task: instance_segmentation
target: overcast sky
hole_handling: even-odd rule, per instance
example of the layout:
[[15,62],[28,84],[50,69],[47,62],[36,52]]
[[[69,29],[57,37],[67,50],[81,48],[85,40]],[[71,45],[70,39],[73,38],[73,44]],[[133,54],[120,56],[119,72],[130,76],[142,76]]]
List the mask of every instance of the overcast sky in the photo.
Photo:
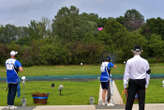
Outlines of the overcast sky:
[[79,8],[80,12],[95,13],[99,15],[101,17],[116,17],[123,16],[125,12],[129,9],[137,9],[143,16],[144,14],[145,19],[155,17],[159,17],[164,18],[164,0],[0,0],[0,24],[2,25],[9,24],[13,24],[19,26],[27,26],[30,22],[32,20],[41,20],[42,17],[45,17],[51,19],[56,15],[59,9],[65,6],[69,6],[73,5]]

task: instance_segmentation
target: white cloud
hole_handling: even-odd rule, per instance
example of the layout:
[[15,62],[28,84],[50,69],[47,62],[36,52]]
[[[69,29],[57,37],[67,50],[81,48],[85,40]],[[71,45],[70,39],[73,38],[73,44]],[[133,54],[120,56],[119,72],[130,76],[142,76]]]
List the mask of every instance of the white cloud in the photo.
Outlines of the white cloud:
[[[4,1],[0,1],[0,12],[2,16],[0,18],[0,24],[12,24],[21,25],[25,25],[29,24],[31,20],[39,20],[43,17],[47,17],[49,18],[53,12],[52,10],[54,6],[55,8],[56,6],[54,0],[49,0],[46,2],[47,0],[2,0]],[[56,13],[55,11],[54,15]],[[9,2],[10,1],[12,2]]]
[[33,1],[31,0],[1,0],[0,3],[0,7],[1,9],[12,8],[22,6],[28,5]]
[[82,1],[83,0],[63,0],[62,5],[62,6],[66,6],[75,5],[75,6],[79,5]]
[[123,16],[125,12],[129,9],[135,8],[136,9],[142,13],[146,18],[155,17],[164,17],[163,12],[164,8],[163,5],[164,1],[162,0],[156,0],[156,2],[153,1],[155,0],[0,0],[0,11],[1,15],[0,20],[0,24],[8,24],[23,25],[27,25],[33,19],[37,20],[41,20],[42,17],[46,17],[52,19],[56,14],[60,8],[65,6],[69,7],[69,6],[73,5],[79,8],[80,12],[95,13],[102,17],[114,17]]

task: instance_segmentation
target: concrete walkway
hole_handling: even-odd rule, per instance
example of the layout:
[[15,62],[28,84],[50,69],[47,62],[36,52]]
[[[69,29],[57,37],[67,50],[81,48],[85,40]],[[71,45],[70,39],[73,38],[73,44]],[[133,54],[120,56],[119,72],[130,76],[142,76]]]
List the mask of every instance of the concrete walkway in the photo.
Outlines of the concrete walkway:
[[[94,105],[64,105],[62,106],[40,106],[26,107],[18,107],[14,110],[96,110]],[[7,106],[2,106],[1,105],[0,110],[8,110]]]
[[[111,99],[112,97],[112,103],[117,104],[121,104],[122,106],[123,102],[123,101],[119,92],[116,85],[114,80],[113,80],[112,84],[112,88],[111,91],[112,89],[112,94]],[[99,94],[98,104],[101,105],[102,101],[102,90],[101,85],[100,83]]]
[[[43,106],[27,107],[19,107],[16,109],[14,110],[125,110],[124,108],[110,107],[100,107],[98,108],[97,106],[93,105],[64,105],[62,106]],[[145,109],[146,110],[164,110],[164,104],[146,104]],[[134,104],[133,109],[131,110],[138,110],[138,104]],[[6,106],[0,106],[0,110],[8,110]]]
[[[145,106],[145,110],[164,110],[164,104],[146,104]],[[103,108],[98,108],[95,110],[125,110],[125,107],[118,108],[116,107],[105,107]],[[134,103],[133,108],[132,110],[139,110],[138,105],[139,104],[135,104]]]
[[[16,107],[18,108],[14,110],[125,110],[124,108],[110,107],[105,107],[107,106],[103,107],[99,107],[99,109],[97,106],[93,105],[66,105],[62,106],[43,106],[27,107]],[[145,110],[164,110],[164,104],[146,104],[145,106]],[[133,109],[131,110],[138,110],[138,104],[134,104]],[[0,106],[0,110],[8,110],[6,106]]]

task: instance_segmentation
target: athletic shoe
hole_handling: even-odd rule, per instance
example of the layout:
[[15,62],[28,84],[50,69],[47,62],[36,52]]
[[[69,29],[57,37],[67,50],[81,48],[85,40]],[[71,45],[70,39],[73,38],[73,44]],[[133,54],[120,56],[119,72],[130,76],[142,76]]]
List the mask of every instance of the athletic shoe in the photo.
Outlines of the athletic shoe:
[[107,106],[114,106],[114,104],[112,103],[108,103]]
[[16,110],[16,106],[12,105],[8,105],[8,110]]
[[10,110],[11,105],[9,105],[8,104],[7,109]]

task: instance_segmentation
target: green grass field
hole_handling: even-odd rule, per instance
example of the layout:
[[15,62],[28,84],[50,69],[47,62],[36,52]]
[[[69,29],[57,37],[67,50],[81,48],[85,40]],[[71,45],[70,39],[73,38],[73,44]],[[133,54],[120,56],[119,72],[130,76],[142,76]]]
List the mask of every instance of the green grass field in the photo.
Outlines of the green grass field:
[[[162,83],[162,80],[164,80],[164,79],[154,79],[150,79],[150,83],[147,89],[146,90],[146,103],[164,103],[164,87],[161,87]],[[117,86],[121,95],[123,95],[122,96],[125,103],[125,98],[123,94],[122,94],[123,88],[123,81],[121,80],[117,80],[116,83]]]
[[[77,81],[38,81],[40,82],[34,81],[26,82],[24,92],[25,96],[27,99],[27,106],[36,105],[33,103],[32,94],[37,92],[44,93],[50,93],[50,94],[48,98],[48,105],[88,105],[90,96],[94,97],[95,99],[95,103],[96,105],[98,100],[99,86],[99,81],[97,80],[93,80],[91,81],[87,81],[83,82]],[[7,105],[7,96],[6,83],[1,83],[0,88],[1,93],[0,96],[0,105]],[[21,105],[21,100],[23,96],[23,90],[21,90],[21,96],[22,97],[18,98],[16,96],[15,105]],[[64,95],[60,96],[59,94],[58,87],[61,83],[64,86],[62,94]],[[51,86],[52,83],[55,83],[55,87],[53,89]]]
[[[58,65],[56,66],[36,66],[28,67],[24,67],[24,72],[20,73],[19,72],[20,76],[26,75],[24,76],[45,76],[49,75],[47,76],[62,75],[99,75],[100,73],[100,65],[86,65],[82,66],[76,65]],[[158,73],[162,74],[163,73],[164,75],[164,63],[160,63],[158,64],[152,64],[150,65],[152,70],[153,75],[154,74]],[[117,68],[112,69],[112,74],[122,74],[123,76],[124,70],[125,65],[123,64],[116,64],[117,66]],[[0,77],[6,77],[5,69],[6,68],[1,66],[0,69]]]
[[[48,105],[71,105],[75,104],[76,105],[80,105],[89,104],[89,97],[91,96],[95,97],[96,104],[98,99],[99,85],[99,81],[97,80],[93,80],[91,81],[64,81],[31,81],[26,83],[25,91],[25,95],[27,99],[27,105],[34,105],[33,102],[32,97],[32,93],[37,92],[43,92],[48,93],[49,91],[50,95],[48,101]],[[55,66],[40,66],[24,67],[24,72],[18,74],[21,76],[43,76],[68,75],[100,75],[100,65],[86,65],[82,66],[76,65],[59,65]],[[164,103],[164,96],[163,94],[164,88],[160,87],[162,79],[151,79],[150,85],[148,89],[147,90],[146,103]],[[0,98],[0,105],[6,105],[7,96],[7,92],[5,88],[7,87],[6,83],[4,82],[0,82],[0,93],[1,91]],[[152,73],[155,74],[164,74],[164,63],[161,63],[157,64],[151,64]],[[119,74],[123,75],[124,69],[125,64],[117,64],[117,68],[116,69],[112,69],[112,74]],[[58,89],[59,84],[63,84],[64,86],[63,96],[59,96]],[[0,78],[5,77],[6,77],[5,69],[6,68],[1,66],[0,69]],[[120,92],[122,92],[123,88],[122,80],[117,80],[116,83],[118,87]],[[21,105],[21,98],[16,98],[16,100],[15,104],[17,105]],[[51,83],[53,83],[55,82],[56,86],[54,89],[50,87]]]

